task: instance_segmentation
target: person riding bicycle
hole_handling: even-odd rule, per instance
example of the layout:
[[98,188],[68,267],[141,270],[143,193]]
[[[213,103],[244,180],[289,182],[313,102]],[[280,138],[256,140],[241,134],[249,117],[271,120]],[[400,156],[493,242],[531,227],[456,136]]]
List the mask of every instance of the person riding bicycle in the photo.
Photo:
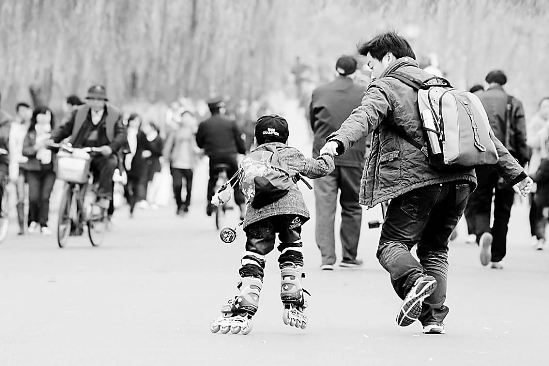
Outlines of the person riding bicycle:
[[[196,136],[197,147],[204,149],[205,153],[209,158],[209,178],[207,192],[207,204],[206,213],[210,217],[215,206],[210,203],[213,196],[218,173],[215,169],[215,165],[226,164],[230,167],[227,170],[227,176],[232,177],[238,170],[237,155],[246,153],[246,145],[237,126],[236,121],[230,118],[225,115],[225,104],[221,99],[217,98],[208,101],[208,106],[212,115],[210,118],[200,123]],[[240,215],[243,219],[245,211],[245,199],[243,195],[236,186],[234,189],[234,198],[236,203],[240,209]]]
[[118,165],[117,151],[126,144],[127,132],[122,120],[122,113],[108,102],[105,86],[95,85],[88,89],[85,104],[77,108],[66,123],[52,132],[52,139],[54,143],[59,143],[70,136],[70,144],[75,148],[96,148],[102,155],[92,156],[90,169],[99,185],[97,195],[98,200],[97,205],[104,209],[108,209],[113,196],[113,175]]
[[13,119],[11,115],[2,109],[1,104],[1,94],[0,96],[0,214],[3,212],[1,207],[2,203],[2,198],[4,193],[5,185],[2,183],[6,178],[9,174],[9,137],[11,126]]

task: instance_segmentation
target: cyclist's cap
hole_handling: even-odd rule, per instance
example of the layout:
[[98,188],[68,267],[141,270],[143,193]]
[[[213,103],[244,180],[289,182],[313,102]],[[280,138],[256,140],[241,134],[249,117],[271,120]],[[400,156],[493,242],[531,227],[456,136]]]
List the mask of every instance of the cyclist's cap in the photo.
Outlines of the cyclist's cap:
[[280,142],[285,143],[289,136],[289,130],[287,121],[283,117],[276,115],[265,115],[258,119],[255,126],[255,130],[254,134],[258,144],[261,144],[269,142]]
[[101,85],[92,85],[88,90],[87,94],[86,99],[96,99],[100,100],[109,101],[108,100],[105,87]]
[[357,67],[357,63],[356,59],[352,56],[347,56],[345,55],[340,57],[337,61],[335,66],[336,70],[340,75],[345,76],[353,74],[356,71]]
[[218,109],[224,107],[225,107],[225,105],[224,101],[220,98],[212,98],[208,100],[207,99],[207,104],[210,110],[214,109]]

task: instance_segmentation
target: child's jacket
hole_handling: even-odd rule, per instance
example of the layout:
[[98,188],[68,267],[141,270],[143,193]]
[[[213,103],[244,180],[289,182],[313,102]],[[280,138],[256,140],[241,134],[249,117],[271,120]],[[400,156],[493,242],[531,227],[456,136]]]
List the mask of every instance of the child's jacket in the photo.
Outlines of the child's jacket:
[[[311,179],[319,178],[327,175],[335,169],[334,160],[332,156],[324,154],[315,159],[307,158],[297,149],[282,143],[268,143],[264,145],[274,146],[278,149],[279,158],[287,164],[289,172],[292,177],[298,174]],[[290,188],[289,193],[277,201],[258,209],[253,208],[251,204],[247,204],[245,217],[243,225],[244,229],[251,224],[272,216],[281,215],[299,215],[303,222],[307,221],[310,217],[302,195],[297,184],[304,184],[298,182]]]

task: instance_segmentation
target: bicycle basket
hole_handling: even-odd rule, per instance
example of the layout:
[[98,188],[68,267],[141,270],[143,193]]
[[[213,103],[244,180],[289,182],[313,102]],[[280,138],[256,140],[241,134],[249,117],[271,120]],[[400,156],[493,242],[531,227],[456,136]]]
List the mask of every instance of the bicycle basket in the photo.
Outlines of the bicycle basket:
[[86,157],[82,156],[76,157],[70,154],[64,154],[60,153],[57,155],[56,174],[58,179],[71,183],[84,183],[88,181],[88,177],[90,169],[91,160],[89,156]]

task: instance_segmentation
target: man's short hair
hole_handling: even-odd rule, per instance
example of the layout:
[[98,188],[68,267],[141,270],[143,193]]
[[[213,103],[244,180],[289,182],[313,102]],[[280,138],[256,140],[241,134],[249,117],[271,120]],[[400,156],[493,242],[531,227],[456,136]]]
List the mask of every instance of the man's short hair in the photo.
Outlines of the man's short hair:
[[16,112],[19,112],[20,108],[29,108],[29,109],[31,108],[29,104],[25,102],[20,102],[16,104],[16,109],[15,107]]
[[358,46],[358,52],[365,57],[369,53],[374,59],[380,60],[389,52],[393,54],[397,58],[407,57],[416,58],[415,54],[407,40],[403,37],[399,36],[395,31],[390,31],[378,35],[369,41]]
[[493,70],[486,75],[485,81],[490,84],[492,83],[496,83],[502,86],[506,84],[507,80],[507,78],[505,74],[502,70]]

